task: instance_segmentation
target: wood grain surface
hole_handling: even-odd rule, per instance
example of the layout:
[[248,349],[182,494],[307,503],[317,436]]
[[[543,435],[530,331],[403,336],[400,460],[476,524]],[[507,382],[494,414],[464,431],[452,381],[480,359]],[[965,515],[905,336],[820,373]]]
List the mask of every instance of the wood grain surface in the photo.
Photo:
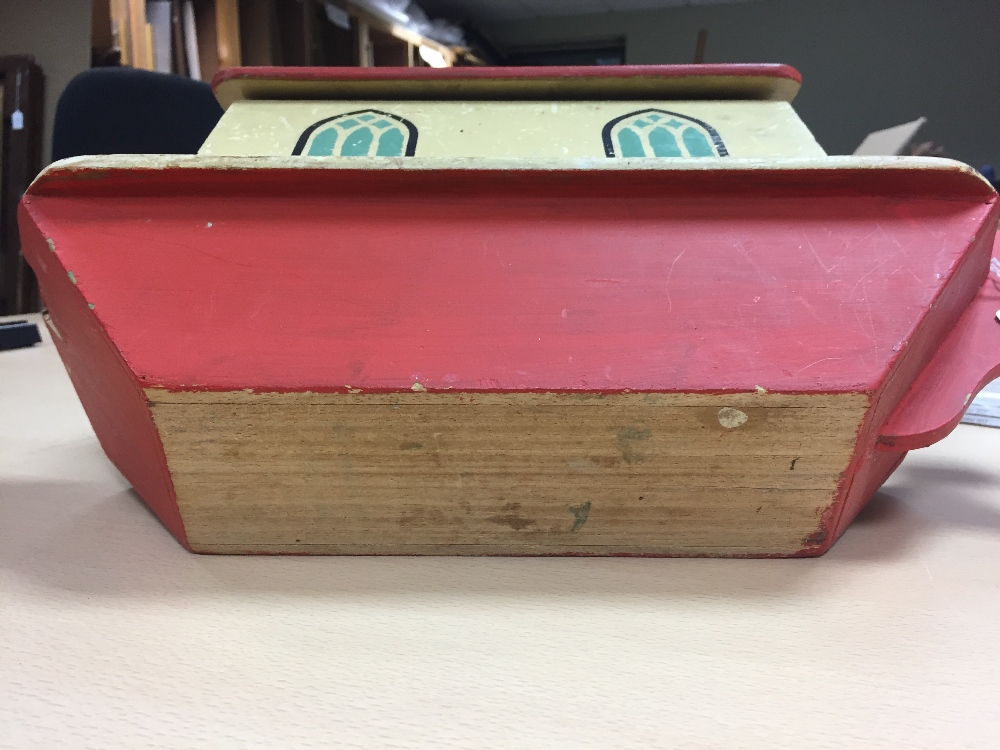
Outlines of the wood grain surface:
[[195,551],[403,553],[431,551],[454,554],[790,554],[801,550],[819,530],[822,515],[834,502],[868,403],[862,395],[784,396],[615,395],[611,396],[416,394],[402,396],[178,393],[146,390],[163,444],[189,542]]
[[245,67],[219,71],[211,81],[217,97],[224,108],[241,99],[390,99],[543,100],[661,98],[746,99],[792,101],[800,88],[801,76],[793,67],[777,64],[703,64],[699,65],[628,65],[608,67],[572,66],[533,67],[371,68]]

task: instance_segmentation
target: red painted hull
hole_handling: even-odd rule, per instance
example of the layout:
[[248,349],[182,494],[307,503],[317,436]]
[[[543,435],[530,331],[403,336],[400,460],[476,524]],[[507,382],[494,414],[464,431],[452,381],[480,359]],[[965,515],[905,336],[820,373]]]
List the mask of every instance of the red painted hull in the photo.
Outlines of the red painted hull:
[[956,424],[970,394],[1000,370],[1000,324],[981,321],[1000,293],[987,278],[998,215],[997,195],[976,177],[959,169],[833,169],[481,170],[293,168],[205,169],[193,161],[168,169],[62,167],[49,171],[31,187],[21,206],[22,241],[59,334],[56,343],[106,452],[180,541],[185,535],[159,440],[145,403],[144,389],[280,392],[429,392],[692,393],[864,393],[871,403],[837,498],[801,556],[825,552],[907,451],[941,438]]

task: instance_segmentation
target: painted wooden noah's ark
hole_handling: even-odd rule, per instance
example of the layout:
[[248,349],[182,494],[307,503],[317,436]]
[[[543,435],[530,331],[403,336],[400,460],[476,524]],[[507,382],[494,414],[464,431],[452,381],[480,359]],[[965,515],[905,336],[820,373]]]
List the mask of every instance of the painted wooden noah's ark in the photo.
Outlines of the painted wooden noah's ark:
[[53,164],[32,184],[20,208],[24,251],[38,275],[54,340],[106,453],[167,527],[189,550],[212,553],[369,553],[807,556],[825,552],[907,452],[946,436],[981,385],[1000,371],[1000,280],[989,271],[998,217],[997,194],[967,166],[940,159],[827,157],[791,107],[800,79],[788,66],[698,66],[599,69],[239,69],[222,72],[214,86],[227,111],[197,157],[85,157]]

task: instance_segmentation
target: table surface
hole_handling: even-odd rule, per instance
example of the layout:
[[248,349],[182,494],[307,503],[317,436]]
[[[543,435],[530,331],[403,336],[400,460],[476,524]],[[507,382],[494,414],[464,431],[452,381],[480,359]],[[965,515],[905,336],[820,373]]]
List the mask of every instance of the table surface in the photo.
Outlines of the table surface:
[[940,444],[912,453],[827,556],[804,560],[207,557],[186,553],[163,529],[104,456],[46,332],[46,341],[32,349],[0,352],[0,748],[552,747],[593,748],[997,748],[1000,737],[1000,429],[962,425]]

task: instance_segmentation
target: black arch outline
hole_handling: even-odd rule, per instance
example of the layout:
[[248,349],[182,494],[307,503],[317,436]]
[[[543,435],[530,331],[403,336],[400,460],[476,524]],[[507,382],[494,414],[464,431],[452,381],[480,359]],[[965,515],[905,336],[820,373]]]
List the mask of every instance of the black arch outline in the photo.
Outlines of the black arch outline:
[[692,117],[671,111],[653,108],[649,108],[628,113],[611,120],[602,128],[602,139],[606,156],[610,158],[615,158],[615,153],[611,135],[613,127],[621,121],[636,116],[651,112],[665,114],[695,123],[704,128],[709,134],[720,157],[729,157],[729,152],[717,131],[707,123]]
[[403,156],[414,157],[418,134],[418,130],[415,125],[407,119],[391,113],[369,108],[335,115],[317,122],[306,129],[299,138],[293,150],[292,155],[301,155],[312,134],[319,128],[329,122],[345,117],[369,113],[374,113],[394,119],[405,125],[409,134]]

